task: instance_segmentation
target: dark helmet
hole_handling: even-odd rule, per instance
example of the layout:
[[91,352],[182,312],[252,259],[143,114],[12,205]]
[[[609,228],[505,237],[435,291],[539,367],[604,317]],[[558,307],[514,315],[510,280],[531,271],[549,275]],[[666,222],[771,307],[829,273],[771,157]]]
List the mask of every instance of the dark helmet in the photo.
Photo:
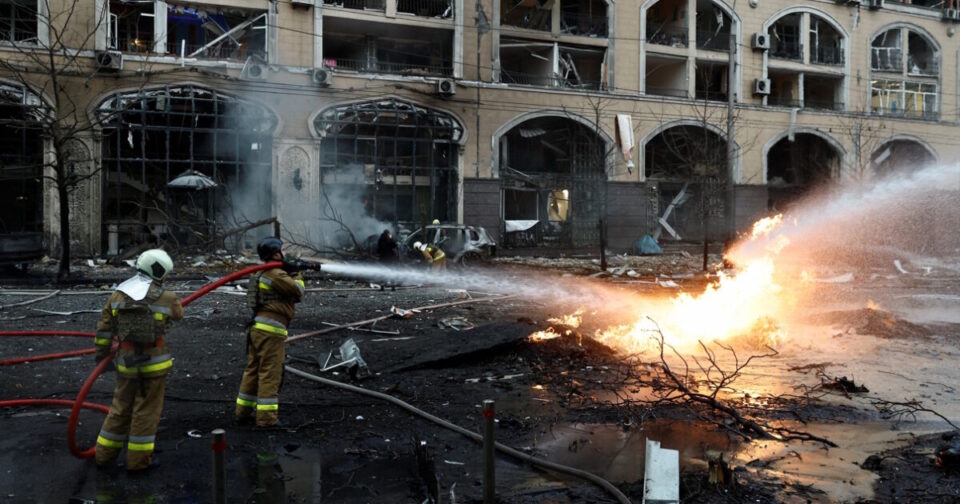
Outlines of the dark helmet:
[[280,238],[274,237],[264,237],[259,243],[257,247],[257,252],[261,260],[265,261],[269,261],[275,253],[282,252],[282,246],[283,244]]

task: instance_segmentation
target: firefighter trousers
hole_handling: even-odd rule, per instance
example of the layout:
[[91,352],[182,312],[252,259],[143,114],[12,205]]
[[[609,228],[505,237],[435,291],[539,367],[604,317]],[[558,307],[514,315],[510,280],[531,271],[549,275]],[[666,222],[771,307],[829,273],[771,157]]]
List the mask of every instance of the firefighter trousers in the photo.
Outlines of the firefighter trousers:
[[166,375],[147,378],[127,377],[117,374],[117,381],[110,410],[98,437],[95,449],[95,458],[97,465],[105,465],[115,461],[125,444],[127,449],[126,466],[128,470],[142,470],[150,466],[155,443],[155,438],[162,411],[166,379]]
[[250,329],[247,351],[247,364],[243,374],[237,401],[236,414],[238,421],[246,421],[256,414],[256,426],[267,427],[278,424],[278,397],[284,371],[285,351],[285,335],[272,334],[254,328]]

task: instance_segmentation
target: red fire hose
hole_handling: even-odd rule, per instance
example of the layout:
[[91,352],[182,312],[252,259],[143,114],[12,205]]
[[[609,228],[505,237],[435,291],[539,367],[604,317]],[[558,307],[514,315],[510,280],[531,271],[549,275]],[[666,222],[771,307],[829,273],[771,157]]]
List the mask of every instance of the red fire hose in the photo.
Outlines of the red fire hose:
[[[102,360],[89,375],[74,400],[42,399],[21,399],[0,401],[0,407],[10,407],[36,405],[72,406],[68,424],[68,434],[67,439],[70,452],[77,458],[88,458],[94,455],[94,446],[82,452],[76,444],[76,428],[81,408],[98,410],[108,414],[110,407],[103,405],[84,401],[96,380],[113,360],[115,353],[111,353],[108,357]],[[257,271],[279,267],[282,263],[272,262],[267,264],[254,265],[235,272],[205,286],[184,298],[181,303],[184,307],[219,286]],[[88,333],[73,331],[1,331],[0,336],[60,336],[93,337],[94,333]],[[0,365],[5,365],[94,353],[94,348],[75,351],[29,357],[17,358],[0,361]]]

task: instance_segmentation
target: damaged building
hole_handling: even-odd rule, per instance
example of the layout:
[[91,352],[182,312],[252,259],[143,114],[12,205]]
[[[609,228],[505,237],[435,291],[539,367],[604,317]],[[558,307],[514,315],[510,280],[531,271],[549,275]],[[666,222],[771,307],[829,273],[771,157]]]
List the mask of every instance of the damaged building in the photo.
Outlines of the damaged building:
[[[897,177],[920,165],[955,162],[960,152],[952,140],[958,117],[955,15],[940,5],[890,1],[873,10],[840,3],[730,3],[719,0],[653,0],[615,3],[602,0],[399,0],[225,0],[193,2],[150,0],[0,0],[0,102],[2,206],[0,250],[7,261],[55,253],[61,246],[60,207],[69,207],[71,249],[81,256],[122,255],[147,243],[202,244],[217,233],[276,217],[285,233],[299,233],[308,240],[322,239],[332,212],[362,241],[367,233],[390,227],[402,235],[433,220],[483,226],[502,248],[550,247],[562,251],[597,250],[603,225],[609,249],[627,250],[645,234],[667,242],[725,240],[759,216],[789,208],[795,198],[857,175]],[[87,121],[55,146],[52,131],[67,115]],[[27,55],[54,45],[76,56],[45,63]],[[69,200],[60,203],[53,168],[66,165]]]

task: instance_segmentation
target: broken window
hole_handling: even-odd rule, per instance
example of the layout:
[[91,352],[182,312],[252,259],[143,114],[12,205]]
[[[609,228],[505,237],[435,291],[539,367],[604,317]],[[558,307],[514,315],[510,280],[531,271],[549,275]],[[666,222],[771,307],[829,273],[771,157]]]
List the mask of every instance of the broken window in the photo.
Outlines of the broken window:
[[907,71],[909,75],[928,76],[938,76],[940,72],[939,63],[939,55],[935,48],[925,37],[914,31],[907,30],[908,36],[908,48]]
[[15,42],[37,42],[38,21],[37,0],[0,0],[0,41]]
[[338,70],[408,75],[451,76],[453,71],[452,54],[452,30],[405,27],[372,23],[365,23],[334,18],[325,23],[324,44],[324,66]]
[[876,150],[871,157],[871,164],[876,175],[883,177],[899,173],[903,174],[918,170],[936,162],[936,158],[923,145],[916,141],[899,139],[888,142]]
[[152,52],[155,46],[154,21],[154,0],[111,0],[109,7],[109,19],[107,25],[107,42],[110,49],[128,52]]
[[314,123],[315,130],[322,139],[320,146],[320,184],[340,192],[348,190],[367,200],[366,211],[378,220],[416,226],[437,219],[445,221],[456,219],[459,145],[464,130],[455,118],[449,114],[395,99],[354,103],[327,109],[317,116]]
[[597,222],[602,214],[606,178],[605,165],[606,161],[603,143],[591,129],[575,121],[558,117],[543,117],[525,121],[500,138],[500,164],[504,190],[503,212],[507,246],[557,245],[578,246],[596,243],[598,239]]
[[796,60],[802,60],[803,55],[802,40],[800,32],[802,13],[795,13],[786,15],[777,20],[769,29],[768,33],[770,42],[770,48],[769,53],[770,57],[776,58]]
[[[271,156],[272,135],[278,120],[264,107],[204,88],[193,86],[178,86],[116,94],[102,103],[98,110],[103,121],[103,169],[105,177],[103,196],[103,221],[105,226],[117,226],[121,247],[156,239],[174,239],[181,244],[189,243],[211,230],[214,223],[228,216],[253,221],[268,216],[270,205]],[[202,176],[216,185],[211,191],[183,193],[173,181],[180,176]],[[189,229],[183,222],[203,224]]]
[[874,114],[883,115],[901,116],[930,119],[935,119],[938,114],[938,89],[936,83],[916,82],[894,80],[876,79],[871,81],[871,110]]
[[397,0],[397,12],[426,17],[453,18],[453,6],[451,0]]
[[168,7],[167,18],[167,47],[170,52],[192,58],[207,58],[243,60],[252,56],[267,60],[266,44],[267,26],[267,12],[263,10],[246,9],[218,6],[180,5],[170,3]]
[[731,35],[732,21],[730,17],[711,0],[697,0],[697,13],[696,22],[697,48],[702,49],[727,52],[731,45]]
[[794,108],[800,106],[799,85],[800,75],[795,72],[770,72],[769,77],[771,82],[770,93],[767,99],[768,105]]
[[582,89],[603,89],[605,85],[605,74],[606,70],[604,49],[543,42],[537,42],[504,38],[500,46],[500,81],[506,83],[539,86],[551,86]]
[[652,95],[669,96],[684,98],[688,97],[687,81],[688,83],[686,58],[647,56],[645,92]]
[[726,101],[729,81],[727,73],[727,64],[707,63],[698,61],[696,69],[695,95],[697,100]]
[[503,25],[542,31],[551,31],[552,27],[552,11],[555,0],[501,0],[501,24]]
[[901,44],[902,40],[901,29],[896,29],[888,30],[875,37],[871,44],[871,69],[874,71],[893,72],[901,72],[903,67]]
[[821,18],[814,16],[810,16],[810,63],[829,65],[842,65],[844,62],[843,45],[843,37],[833,26]]
[[561,33],[593,37],[606,37],[608,32],[607,3],[603,0],[571,0],[561,2]]
[[45,112],[39,99],[19,86],[0,84],[0,234],[40,233],[43,229],[43,185],[42,181],[43,159],[43,143],[39,117]]
[[648,43],[653,44],[674,47],[688,47],[687,2],[684,0],[661,0],[648,9],[646,15],[646,37]]

